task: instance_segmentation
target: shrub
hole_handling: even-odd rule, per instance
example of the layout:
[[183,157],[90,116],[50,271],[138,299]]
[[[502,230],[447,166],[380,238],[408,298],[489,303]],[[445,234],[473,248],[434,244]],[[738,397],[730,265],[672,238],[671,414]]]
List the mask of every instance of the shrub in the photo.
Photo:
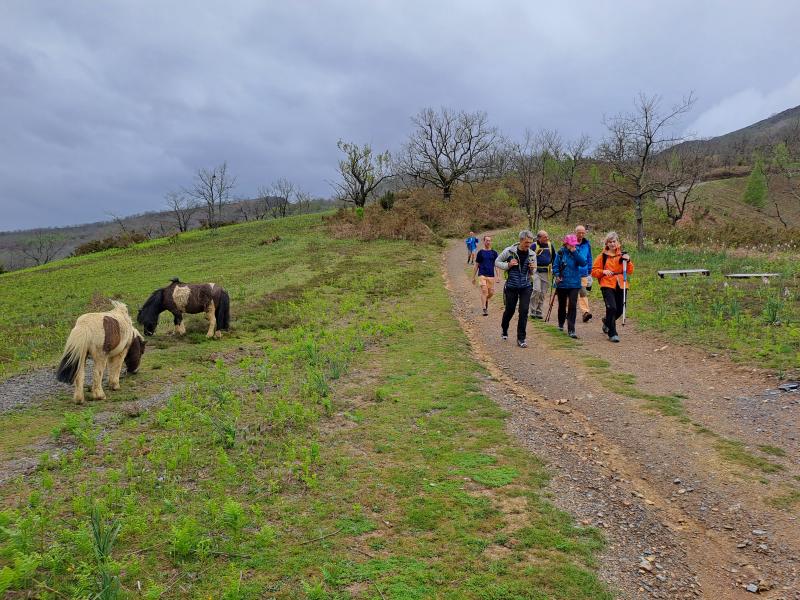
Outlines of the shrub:
[[470,230],[484,230],[508,227],[517,221],[520,215],[514,199],[505,186],[496,182],[488,182],[472,186],[463,185],[456,188],[451,199],[447,201],[443,200],[438,190],[421,188],[410,191],[385,194],[378,202],[356,211],[343,209],[327,220],[333,237],[368,240],[377,239],[396,239],[426,242],[439,242],[441,237],[461,237]]
[[135,232],[131,232],[116,236],[112,236],[97,240],[94,240],[80,245],[74,250],[73,255],[78,256],[102,251],[114,248],[126,248],[134,244],[142,242],[149,238],[143,233]]

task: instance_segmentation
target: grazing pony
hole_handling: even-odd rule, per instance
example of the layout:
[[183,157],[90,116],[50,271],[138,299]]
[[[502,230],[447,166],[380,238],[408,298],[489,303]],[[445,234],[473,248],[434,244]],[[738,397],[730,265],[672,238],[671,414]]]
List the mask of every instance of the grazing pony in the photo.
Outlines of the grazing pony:
[[56,376],[59,382],[74,383],[74,400],[78,403],[84,402],[84,369],[87,355],[91,355],[94,365],[92,384],[92,394],[95,399],[102,400],[106,398],[102,388],[102,378],[107,365],[109,369],[109,383],[112,390],[118,390],[120,374],[123,360],[130,374],[137,372],[146,342],[141,334],[134,328],[126,304],[112,300],[113,309],[107,312],[82,314],[77,320],[69,335]]
[[230,302],[228,293],[220,286],[213,283],[191,284],[180,282],[178,278],[173,278],[169,286],[155,290],[138,312],[137,322],[143,326],[144,334],[148,336],[154,334],[161,311],[169,311],[174,315],[175,334],[182,335],[186,332],[183,322],[183,313],[195,314],[204,312],[209,322],[207,337],[221,337],[221,331],[228,330],[230,319]]

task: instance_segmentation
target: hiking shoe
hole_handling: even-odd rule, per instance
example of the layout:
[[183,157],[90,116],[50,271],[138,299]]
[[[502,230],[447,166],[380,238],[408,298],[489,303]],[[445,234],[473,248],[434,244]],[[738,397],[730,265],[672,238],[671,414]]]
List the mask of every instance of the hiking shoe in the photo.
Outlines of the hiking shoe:
[[602,330],[604,334],[608,334],[609,332],[609,330],[604,320],[603,319]]
[[538,313],[531,313],[530,318],[535,319],[540,319],[540,321],[543,317],[542,314]]
[[527,348],[528,346],[526,340],[519,340],[518,339],[517,344],[520,348]]
[[620,342],[620,339],[618,335],[612,335],[614,336],[610,336],[609,339],[611,342],[618,343]]
[[583,314],[582,321],[585,323],[592,319],[592,314],[589,312]]
[[488,316],[488,312],[487,308],[483,308],[483,313],[482,311],[483,316]]
[[508,334],[504,332],[504,333],[501,334],[501,339],[505,341],[506,340],[508,339]]
[[578,337],[575,332],[576,331],[569,331],[568,334],[570,338],[577,339]]

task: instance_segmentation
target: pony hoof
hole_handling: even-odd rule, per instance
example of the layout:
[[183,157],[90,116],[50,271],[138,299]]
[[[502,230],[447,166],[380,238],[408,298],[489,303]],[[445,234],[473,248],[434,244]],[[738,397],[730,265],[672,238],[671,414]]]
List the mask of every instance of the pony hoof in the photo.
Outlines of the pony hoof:
[[118,384],[111,386],[112,391],[116,391],[120,389],[120,385]]
[[79,405],[84,403],[84,397],[77,397],[73,398],[74,402]]
[[217,339],[221,339],[222,338],[222,334],[220,331],[216,331],[213,337]]

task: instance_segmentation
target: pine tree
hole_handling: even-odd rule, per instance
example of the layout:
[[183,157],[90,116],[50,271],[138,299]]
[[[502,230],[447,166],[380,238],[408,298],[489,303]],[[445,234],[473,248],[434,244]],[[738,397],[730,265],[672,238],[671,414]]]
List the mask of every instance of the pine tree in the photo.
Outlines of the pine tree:
[[744,194],[744,202],[757,208],[763,208],[766,202],[768,188],[766,175],[764,170],[763,159],[757,155],[753,169],[748,179],[746,188]]

